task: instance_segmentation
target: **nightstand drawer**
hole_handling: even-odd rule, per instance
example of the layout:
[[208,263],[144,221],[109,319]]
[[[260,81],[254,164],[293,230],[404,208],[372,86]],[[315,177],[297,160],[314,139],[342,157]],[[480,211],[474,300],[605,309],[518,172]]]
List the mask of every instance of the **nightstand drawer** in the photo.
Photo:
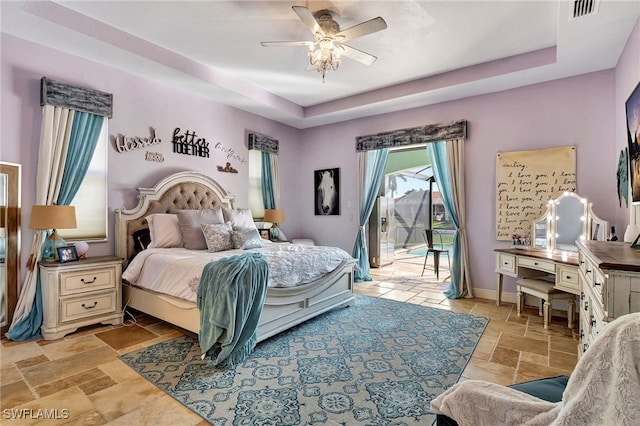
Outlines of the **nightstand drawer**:
[[66,299],[61,299],[60,304],[60,322],[72,321],[79,319],[112,312],[116,312],[116,292],[100,293],[93,295],[83,297]]
[[113,266],[108,268],[96,269],[88,271],[83,271],[65,272],[60,274],[60,293],[62,296],[101,290],[112,289],[116,287],[116,272]]

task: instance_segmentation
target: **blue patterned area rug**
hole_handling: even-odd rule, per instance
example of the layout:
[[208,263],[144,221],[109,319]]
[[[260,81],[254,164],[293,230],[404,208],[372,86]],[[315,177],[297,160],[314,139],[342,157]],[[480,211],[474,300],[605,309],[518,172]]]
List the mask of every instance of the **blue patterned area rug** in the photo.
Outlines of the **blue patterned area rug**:
[[429,409],[430,401],[457,382],[488,322],[486,318],[366,296],[357,296],[352,306],[333,310],[258,344],[251,356],[234,369],[215,368],[202,359],[196,338],[184,336],[121,356],[122,360],[148,380],[214,425],[303,425],[316,424],[341,425],[429,425],[436,419]]

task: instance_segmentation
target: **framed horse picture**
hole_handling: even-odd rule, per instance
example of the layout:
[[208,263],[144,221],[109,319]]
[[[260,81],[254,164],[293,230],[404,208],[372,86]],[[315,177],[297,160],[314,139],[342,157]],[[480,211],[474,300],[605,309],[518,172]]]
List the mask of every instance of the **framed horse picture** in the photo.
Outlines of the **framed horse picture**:
[[315,211],[315,215],[340,215],[339,190],[340,192],[340,169],[337,168],[316,170],[314,173],[314,181],[315,203],[314,207]]

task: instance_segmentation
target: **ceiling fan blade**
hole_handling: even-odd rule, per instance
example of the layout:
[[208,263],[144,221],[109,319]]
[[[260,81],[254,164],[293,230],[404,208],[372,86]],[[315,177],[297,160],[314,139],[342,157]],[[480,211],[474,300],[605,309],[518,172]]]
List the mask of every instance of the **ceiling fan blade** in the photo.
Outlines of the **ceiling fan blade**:
[[292,6],[292,8],[299,17],[311,32],[314,36],[318,33],[324,36],[324,32],[313,15],[309,10],[309,9],[303,6]]
[[312,46],[316,43],[312,41],[271,41],[267,42],[261,42],[262,47],[272,47],[293,46]]
[[366,65],[371,65],[376,61],[377,57],[362,51],[343,44],[340,44],[335,47],[340,48],[341,54],[349,58],[357,61]]
[[338,41],[346,41],[350,40],[382,30],[387,29],[387,25],[382,17],[378,17],[361,23],[346,29],[336,34],[335,37]]

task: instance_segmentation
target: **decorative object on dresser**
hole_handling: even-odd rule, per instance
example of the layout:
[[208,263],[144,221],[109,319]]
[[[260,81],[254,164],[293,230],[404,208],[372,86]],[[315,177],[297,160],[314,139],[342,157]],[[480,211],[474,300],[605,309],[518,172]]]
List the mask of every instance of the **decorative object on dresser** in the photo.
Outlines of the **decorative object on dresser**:
[[33,205],[31,212],[29,227],[35,230],[48,230],[52,229],[52,232],[42,246],[42,260],[46,262],[52,262],[58,260],[57,248],[66,246],[66,242],[57,234],[56,229],[68,229],[76,227],[75,207],[71,206],[55,205]]
[[56,249],[59,263],[65,263],[73,261],[78,261],[79,259],[75,246],[64,246],[62,247],[57,247]]
[[99,323],[117,325],[123,322],[121,284],[122,259],[114,256],[102,256],[64,264],[39,262],[41,280],[42,296],[43,320],[41,329],[42,337],[46,340],[52,340],[61,338],[67,334],[75,331],[80,327]]
[[89,245],[87,242],[83,241],[76,241],[74,244],[75,247],[78,255],[80,259],[83,259],[87,257],[87,254],[89,250]]
[[579,273],[581,289],[580,298],[580,343],[579,354],[584,353],[593,341],[608,323],[621,316],[629,313],[640,312],[640,251],[631,247],[625,242],[578,241],[579,255]]
[[280,236],[280,231],[278,227],[278,223],[283,223],[285,219],[284,216],[284,211],[281,209],[266,209],[264,215],[264,222],[272,223],[273,224],[269,231],[270,240],[274,241],[278,240]]

